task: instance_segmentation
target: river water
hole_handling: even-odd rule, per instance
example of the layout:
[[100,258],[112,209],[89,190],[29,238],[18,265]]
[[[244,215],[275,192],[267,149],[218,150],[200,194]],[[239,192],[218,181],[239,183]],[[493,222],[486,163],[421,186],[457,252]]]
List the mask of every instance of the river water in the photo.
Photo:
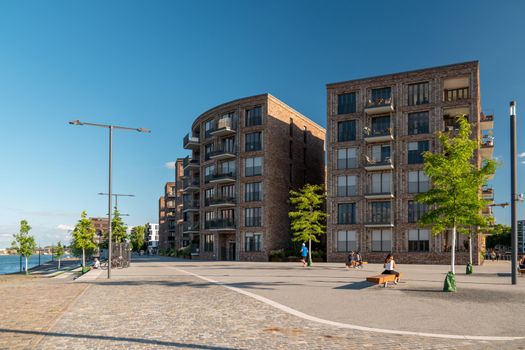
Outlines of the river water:
[[[0,274],[5,274],[15,272],[20,272],[20,256],[16,255],[0,255]],[[30,268],[39,265],[39,258],[38,254],[31,256],[28,260],[28,267]],[[40,255],[40,263],[42,264],[51,260],[52,256],[50,255]],[[25,267],[25,258],[22,258],[22,269],[26,268]]]

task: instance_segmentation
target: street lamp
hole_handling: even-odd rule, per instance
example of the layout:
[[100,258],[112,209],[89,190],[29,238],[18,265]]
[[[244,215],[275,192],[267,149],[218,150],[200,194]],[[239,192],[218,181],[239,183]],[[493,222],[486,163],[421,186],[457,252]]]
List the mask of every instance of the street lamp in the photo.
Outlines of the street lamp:
[[513,285],[517,284],[517,247],[518,243],[517,234],[517,213],[516,202],[518,201],[517,190],[517,183],[516,178],[517,170],[516,145],[517,147],[516,136],[516,105],[515,101],[510,101],[510,136],[511,166],[511,244],[512,250],[511,255],[512,283]]
[[[131,197],[135,197],[135,195],[131,194],[113,194],[111,195],[115,197],[115,209],[119,210],[118,209],[118,197],[122,197],[124,196]],[[100,195],[110,195],[107,193],[103,193],[101,192],[97,194]],[[121,215],[123,215],[122,213]]]
[[132,128],[120,126],[92,123],[82,122],[79,120],[69,121],[69,124],[82,126],[83,125],[99,127],[105,128],[109,129],[109,163],[108,196],[108,262],[108,271],[107,278],[110,279],[111,275],[111,265],[112,243],[111,214],[112,206],[112,139],[113,129],[117,129],[131,131],[135,131],[143,133],[150,133],[150,130],[143,128]]

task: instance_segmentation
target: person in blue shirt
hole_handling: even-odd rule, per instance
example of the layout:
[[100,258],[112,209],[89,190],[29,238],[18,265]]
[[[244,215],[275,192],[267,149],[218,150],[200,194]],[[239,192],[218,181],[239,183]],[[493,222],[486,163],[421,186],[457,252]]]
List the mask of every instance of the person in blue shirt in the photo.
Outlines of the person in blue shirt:
[[302,243],[301,254],[301,262],[303,263],[303,267],[306,267],[307,265],[306,261],[308,253],[308,249],[305,245],[305,243]]

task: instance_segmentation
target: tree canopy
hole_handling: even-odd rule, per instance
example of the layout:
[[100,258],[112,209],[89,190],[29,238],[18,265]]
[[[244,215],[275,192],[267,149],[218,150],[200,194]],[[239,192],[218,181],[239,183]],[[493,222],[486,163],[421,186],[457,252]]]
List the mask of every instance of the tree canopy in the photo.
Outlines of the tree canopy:
[[319,242],[318,237],[326,232],[326,219],[327,215],[322,207],[326,198],[323,186],[307,184],[297,191],[292,189],[290,192],[290,202],[293,206],[295,210],[288,213],[291,220],[291,229],[293,233],[292,241],[301,242],[305,242],[310,240],[314,242]]

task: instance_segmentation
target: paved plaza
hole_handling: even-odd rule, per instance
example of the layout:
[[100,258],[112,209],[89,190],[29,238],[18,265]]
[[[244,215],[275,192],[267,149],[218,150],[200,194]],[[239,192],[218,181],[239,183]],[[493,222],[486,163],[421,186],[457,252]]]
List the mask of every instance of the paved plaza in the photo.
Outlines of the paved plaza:
[[75,281],[70,278],[62,278],[7,281],[0,283],[2,318],[0,322],[0,348],[70,349],[75,348],[149,349],[164,348],[191,349],[308,349],[388,348],[397,349],[525,349],[525,341],[519,319],[524,310],[525,279],[517,286],[510,286],[510,278],[502,273],[509,270],[505,262],[489,263],[477,268],[474,276],[458,275],[458,293],[440,293],[446,266],[400,265],[405,277],[403,283],[384,289],[364,282],[365,277],[381,270],[379,265],[368,265],[362,270],[347,270],[339,264],[318,264],[308,269],[293,263],[198,262],[161,258],[142,258],[133,263],[131,269],[113,270],[113,278],[107,281],[104,271],[93,271]]

